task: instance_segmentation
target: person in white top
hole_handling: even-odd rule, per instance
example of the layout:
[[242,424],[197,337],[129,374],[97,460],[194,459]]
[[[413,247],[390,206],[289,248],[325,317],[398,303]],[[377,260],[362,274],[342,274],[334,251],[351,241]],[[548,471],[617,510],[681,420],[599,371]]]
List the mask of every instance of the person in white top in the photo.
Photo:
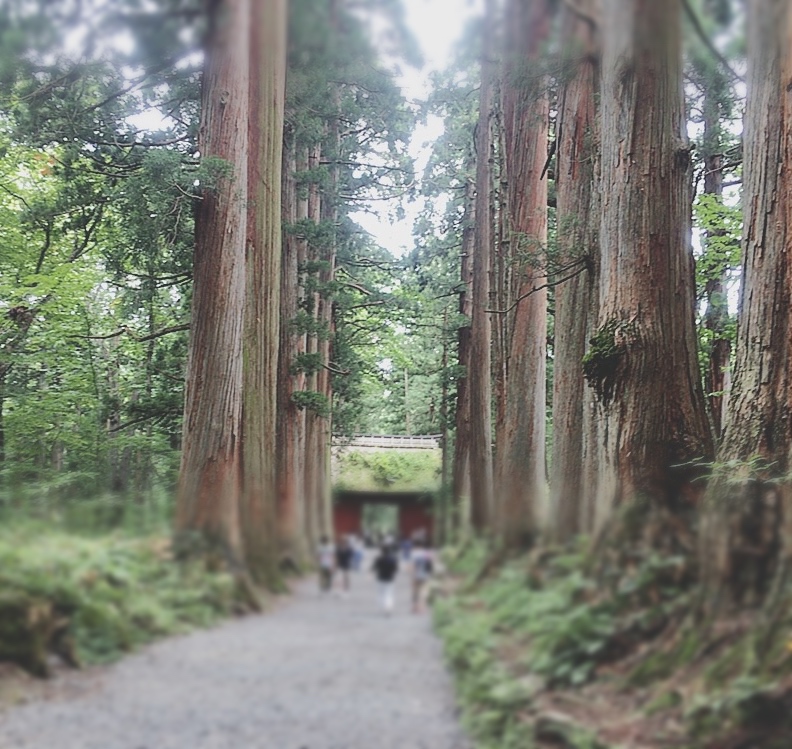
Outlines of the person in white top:
[[324,592],[328,592],[332,589],[333,575],[335,567],[335,549],[333,545],[326,536],[322,536],[320,540],[320,544],[317,550],[317,561],[319,569],[319,580],[320,590]]

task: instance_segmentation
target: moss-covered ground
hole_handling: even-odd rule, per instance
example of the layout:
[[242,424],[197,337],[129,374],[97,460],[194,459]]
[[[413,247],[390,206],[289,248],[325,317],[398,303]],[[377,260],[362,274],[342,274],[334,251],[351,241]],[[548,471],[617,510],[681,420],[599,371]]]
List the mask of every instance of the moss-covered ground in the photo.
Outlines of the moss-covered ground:
[[0,527],[0,661],[16,662],[32,673],[45,676],[57,658],[71,665],[109,661],[141,644],[163,636],[211,625],[238,608],[236,587],[233,578],[224,572],[208,570],[204,560],[175,561],[168,536],[158,533],[132,535],[122,531],[86,534],[53,526],[48,522],[26,519],[9,522]]
[[696,591],[684,568],[684,560],[649,555],[621,575],[613,587],[587,575],[586,555],[577,549],[543,549],[496,566],[484,545],[469,543],[461,550],[447,552],[449,575],[439,588],[434,610],[437,629],[444,642],[447,659],[455,674],[465,721],[479,749],[790,749],[792,745],[792,653],[789,642],[792,620],[776,622],[770,635],[758,615],[704,625],[696,622],[692,614]]

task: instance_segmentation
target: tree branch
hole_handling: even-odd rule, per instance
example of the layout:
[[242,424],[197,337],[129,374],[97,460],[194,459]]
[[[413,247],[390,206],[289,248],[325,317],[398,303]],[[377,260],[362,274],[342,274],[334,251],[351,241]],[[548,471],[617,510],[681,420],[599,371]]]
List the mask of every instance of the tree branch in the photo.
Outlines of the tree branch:
[[102,335],[87,335],[71,336],[83,339],[94,340],[107,340],[119,337],[123,335],[127,335],[134,340],[138,342],[147,342],[171,333],[188,330],[192,327],[188,323],[167,327],[153,333],[143,336],[139,336],[125,326],[110,334]]
[[732,78],[735,81],[744,82],[744,78],[737,74],[726,59],[714,45],[701,24],[700,20],[690,4],[689,0],[682,0],[683,7],[696,33],[707,48],[716,58]]
[[587,270],[587,265],[584,265],[573,273],[557,281],[548,283],[534,287],[530,290],[516,299],[506,310],[486,309],[485,312],[495,314],[508,314],[518,306],[520,302],[538,291],[549,288],[553,288],[573,278]]

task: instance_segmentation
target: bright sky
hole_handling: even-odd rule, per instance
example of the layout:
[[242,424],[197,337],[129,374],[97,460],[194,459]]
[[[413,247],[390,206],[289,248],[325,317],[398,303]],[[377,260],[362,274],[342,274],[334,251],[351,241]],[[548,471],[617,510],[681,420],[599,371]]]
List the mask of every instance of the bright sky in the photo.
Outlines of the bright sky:
[[[408,101],[413,102],[426,98],[430,91],[429,78],[432,72],[445,69],[451,62],[453,47],[460,37],[468,19],[477,13],[480,5],[479,0],[404,0],[407,13],[407,23],[419,43],[424,59],[424,68],[417,70],[403,65],[398,81]],[[403,255],[413,247],[412,226],[420,206],[416,203],[405,203],[406,218],[393,224],[387,217],[393,206],[372,204],[371,209],[375,213],[361,212],[353,214],[353,218],[376,238],[378,243],[396,255]],[[442,119],[432,117],[428,122],[417,127],[410,146],[410,154],[416,161],[416,171],[419,176],[426,165],[430,152],[430,145],[443,131]]]

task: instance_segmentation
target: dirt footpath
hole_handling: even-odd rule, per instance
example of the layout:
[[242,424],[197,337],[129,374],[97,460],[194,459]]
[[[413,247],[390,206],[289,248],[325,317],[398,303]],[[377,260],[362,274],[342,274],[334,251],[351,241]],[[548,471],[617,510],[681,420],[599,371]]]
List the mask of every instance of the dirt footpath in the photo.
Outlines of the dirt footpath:
[[431,632],[428,615],[410,615],[406,580],[402,574],[397,589],[396,612],[389,619],[378,610],[375,584],[368,572],[354,574],[351,595],[320,594],[312,580],[301,583],[294,597],[267,614],[235,620],[218,628],[160,642],[108,668],[91,670],[67,678],[69,689],[54,687],[46,698],[0,713],[0,749],[470,749],[457,722],[450,680],[442,663],[440,645]]

